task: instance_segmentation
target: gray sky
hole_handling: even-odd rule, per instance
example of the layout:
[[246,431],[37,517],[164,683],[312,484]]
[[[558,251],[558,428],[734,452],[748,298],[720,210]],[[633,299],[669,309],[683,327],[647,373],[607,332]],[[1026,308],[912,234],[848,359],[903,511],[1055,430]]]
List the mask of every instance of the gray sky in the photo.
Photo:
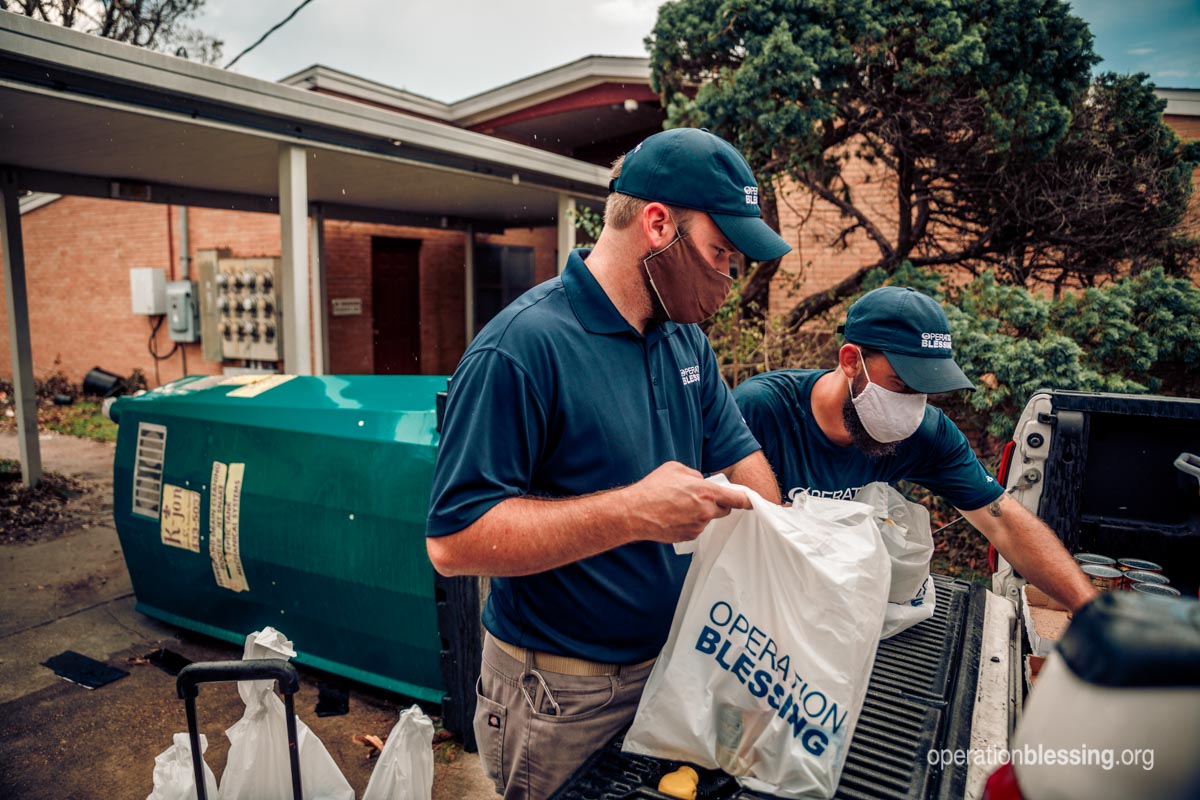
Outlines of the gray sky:
[[[453,101],[591,54],[644,56],[643,40],[652,28],[660,0],[340,0],[316,0],[234,67],[237,72],[273,81],[317,63],[444,101]],[[1091,25],[1097,52],[1106,60],[1096,69],[1122,72],[1147,71],[1159,87],[1200,88],[1200,0],[1076,0],[1070,4]],[[226,41],[222,65],[286,16],[301,0],[209,0],[196,26]]]

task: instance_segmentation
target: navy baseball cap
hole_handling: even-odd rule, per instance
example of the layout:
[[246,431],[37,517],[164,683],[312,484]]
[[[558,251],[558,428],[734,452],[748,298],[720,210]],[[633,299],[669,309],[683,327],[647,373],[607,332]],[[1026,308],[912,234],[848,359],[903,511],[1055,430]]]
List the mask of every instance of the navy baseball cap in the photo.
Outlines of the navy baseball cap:
[[619,177],[610,182],[608,190],[642,199],[706,212],[724,235],[737,249],[751,260],[764,261],[779,258],[791,250],[791,246],[760,218],[759,191],[752,171],[743,156],[731,144],[704,129],[678,128],[657,133],[647,138],[625,155]]
[[843,330],[845,338],[850,343],[882,351],[899,378],[910,388],[917,392],[931,394],[976,388],[953,359],[951,335],[945,312],[935,300],[910,288],[887,286],[868,292],[850,307]]

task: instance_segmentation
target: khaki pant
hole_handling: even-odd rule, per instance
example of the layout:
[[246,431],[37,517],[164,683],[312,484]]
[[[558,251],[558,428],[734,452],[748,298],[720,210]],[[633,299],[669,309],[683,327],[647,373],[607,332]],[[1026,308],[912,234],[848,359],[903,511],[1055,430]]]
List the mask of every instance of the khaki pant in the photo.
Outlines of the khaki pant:
[[592,753],[602,747],[631,722],[653,664],[622,667],[616,676],[580,677],[536,669],[506,654],[488,634],[484,642],[481,672],[477,685],[477,709],[473,723],[483,770],[506,800],[543,800],[553,794]]

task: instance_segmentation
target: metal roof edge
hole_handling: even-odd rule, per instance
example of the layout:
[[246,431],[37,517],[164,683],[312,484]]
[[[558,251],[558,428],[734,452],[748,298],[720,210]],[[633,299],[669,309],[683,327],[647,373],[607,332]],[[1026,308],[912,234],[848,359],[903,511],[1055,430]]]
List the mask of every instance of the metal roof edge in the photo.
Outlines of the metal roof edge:
[[280,80],[280,84],[294,87],[322,89],[388,106],[400,110],[435,118],[444,122],[452,122],[451,105],[432,98],[319,64],[315,64]]
[[469,125],[508,113],[514,110],[561,96],[576,90],[601,83],[625,80],[640,83],[649,83],[649,59],[645,57],[611,56],[589,55],[577,60],[463,99],[450,105],[453,121],[463,125]]
[[[342,130],[356,137],[368,136],[394,146],[396,156],[411,148],[436,162],[440,153],[449,161],[476,160],[489,163],[500,174],[548,176],[552,183],[578,184],[606,194],[607,171],[596,165],[448,125],[231,72],[3,12],[0,16],[0,52],[47,69],[46,78],[53,84],[53,72],[70,72],[133,90],[139,105],[161,109],[165,100],[199,101],[229,112],[239,126],[271,138],[280,138],[287,127],[287,138],[309,138],[317,128]],[[254,124],[270,117],[271,124]],[[378,152],[365,147],[357,147],[365,152]]]
[[44,192],[33,192],[24,196],[19,199],[19,213],[23,215],[27,214],[61,199],[64,195]]
[[1189,116],[1200,116],[1200,89],[1170,88],[1155,88],[1155,94],[1159,99],[1166,100],[1167,105],[1163,113],[1172,115]]

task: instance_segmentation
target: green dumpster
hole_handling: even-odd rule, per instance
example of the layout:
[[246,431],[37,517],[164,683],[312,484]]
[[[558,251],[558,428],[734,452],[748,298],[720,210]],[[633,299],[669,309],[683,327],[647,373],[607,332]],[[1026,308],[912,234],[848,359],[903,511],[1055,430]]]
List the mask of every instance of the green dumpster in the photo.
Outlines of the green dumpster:
[[[272,624],[296,642],[298,662],[417,699],[441,703],[448,693],[465,696],[465,687],[453,688],[447,662],[473,658],[479,644],[450,641],[455,636],[478,635],[478,605],[449,625],[445,620],[446,582],[436,579],[425,550],[424,530],[437,447],[437,394],[446,388],[446,377],[414,376],[251,376],[187,377],[144,395],[117,400],[109,413],[120,424],[114,471],[114,516],[140,613],[240,645],[247,633]],[[469,717],[454,726],[469,735]],[[455,602],[468,607],[473,600],[456,595]],[[442,637],[441,626],[461,632]]]

